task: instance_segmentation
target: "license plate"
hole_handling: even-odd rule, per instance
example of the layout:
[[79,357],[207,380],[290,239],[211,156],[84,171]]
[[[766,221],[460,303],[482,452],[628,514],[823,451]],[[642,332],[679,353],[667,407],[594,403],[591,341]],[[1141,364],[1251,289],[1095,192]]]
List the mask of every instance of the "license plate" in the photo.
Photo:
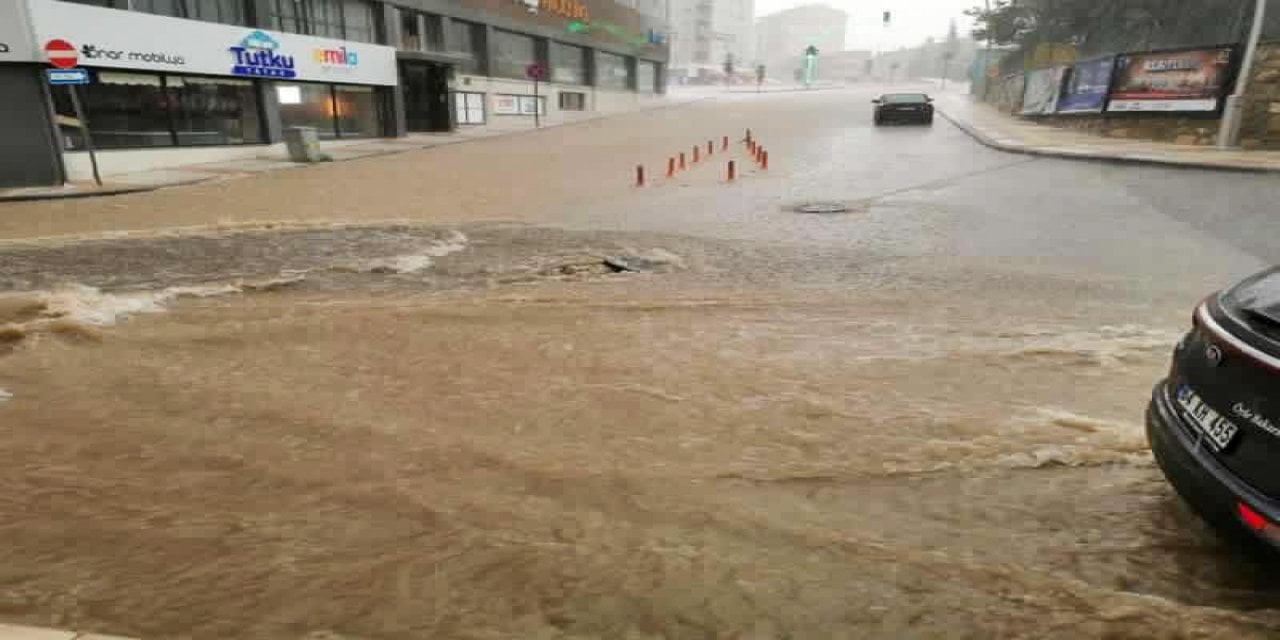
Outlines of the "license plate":
[[1223,417],[1216,411],[1208,406],[1188,387],[1184,385],[1177,390],[1177,401],[1193,424],[1204,434],[1211,445],[1215,450],[1220,451],[1228,446],[1238,433],[1238,428],[1235,424]]

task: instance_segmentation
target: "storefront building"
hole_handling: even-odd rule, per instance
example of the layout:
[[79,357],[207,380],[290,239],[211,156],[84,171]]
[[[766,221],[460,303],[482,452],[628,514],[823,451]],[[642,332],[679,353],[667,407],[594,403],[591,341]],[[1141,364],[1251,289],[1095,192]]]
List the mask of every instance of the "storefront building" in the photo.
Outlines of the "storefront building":
[[[90,83],[76,87],[104,175],[202,162],[280,156],[284,130],[294,126],[315,127],[325,144],[422,131],[446,131],[462,126],[529,126],[535,112],[554,123],[639,106],[661,94],[666,51],[657,22],[610,0],[0,0],[0,127],[0,188],[87,179],[90,173],[85,138],[73,109],[70,87],[48,85],[46,44],[57,39],[70,44]],[[530,68],[543,71],[536,98]]]

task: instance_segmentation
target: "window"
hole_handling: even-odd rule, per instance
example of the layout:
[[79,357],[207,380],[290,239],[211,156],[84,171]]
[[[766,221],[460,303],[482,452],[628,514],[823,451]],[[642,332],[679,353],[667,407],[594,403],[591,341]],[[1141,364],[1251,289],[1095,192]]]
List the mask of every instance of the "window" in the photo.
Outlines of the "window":
[[270,0],[272,21],[277,29],[287,32],[374,43],[376,35],[373,5],[366,0]]
[[556,82],[583,85],[587,84],[587,52],[585,48],[576,46],[552,42],[550,48],[551,79]]
[[538,115],[546,114],[546,99],[542,96],[506,94],[495,95],[493,112],[497,115],[510,115],[533,116],[535,107],[538,111]]
[[[95,146],[105,149],[243,144],[263,142],[261,114],[254,81],[239,79],[96,71],[93,83],[81,87],[84,108],[89,121]],[[83,137],[78,128],[67,128],[63,131],[66,148],[73,150],[85,148]],[[55,107],[60,115],[75,117],[66,91],[54,91]]]
[[444,51],[444,44],[442,19],[439,15],[425,14],[402,9],[400,13],[401,31],[401,49],[413,51]]
[[559,92],[559,109],[563,111],[585,111],[585,94],[580,92]]
[[381,134],[381,115],[377,91],[372,87],[310,83],[283,84],[278,82],[275,86],[280,107],[281,121],[284,127],[304,126],[315,128],[320,139],[374,137]]
[[480,74],[480,62],[482,58],[483,34],[484,26],[459,20],[450,20],[450,26],[452,37],[451,41],[455,52],[467,57],[456,66],[459,74]]
[[629,71],[627,61],[623,56],[597,51],[596,55],[597,63],[597,86],[606,89],[625,90],[631,87]]
[[456,124],[485,124],[485,93],[459,92],[455,94]]
[[651,93],[657,91],[657,63],[654,62],[641,60],[637,66],[637,88],[640,92]]
[[494,30],[494,57],[490,71],[490,75],[500,77],[517,78],[522,79],[526,78],[526,68],[537,61],[535,41],[533,37],[500,30]]
[[248,25],[245,0],[69,0],[75,3],[142,12],[168,16],[237,25]]

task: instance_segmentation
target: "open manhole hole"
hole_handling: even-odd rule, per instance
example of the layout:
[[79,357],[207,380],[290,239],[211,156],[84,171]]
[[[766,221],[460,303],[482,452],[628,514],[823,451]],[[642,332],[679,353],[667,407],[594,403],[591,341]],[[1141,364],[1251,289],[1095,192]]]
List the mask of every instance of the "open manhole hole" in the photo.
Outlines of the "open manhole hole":
[[817,214],[826,214],[843,213],[848,211],[849,207],[843,203],[833,202],[812,202],[799,205],[795,209],[798,213]]

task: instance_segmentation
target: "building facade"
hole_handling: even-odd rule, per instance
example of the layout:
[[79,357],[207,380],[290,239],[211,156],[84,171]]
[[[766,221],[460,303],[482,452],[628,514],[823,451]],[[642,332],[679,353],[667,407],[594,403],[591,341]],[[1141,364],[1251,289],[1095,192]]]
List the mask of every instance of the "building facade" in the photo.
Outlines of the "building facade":
[[844,51],[848,18],[846,12],[825,5],[815,4],[801,6],[767,15],[759,19],[756,24],[756,56],[760,63],[765,65],[767,75],[770,79],[786,82],[798,80],[804,66],[804,51],[811,46],[817,47],[819,53],[817,78],[823,79],[823,56]]
[[[566,121],[635,107],[660,95],[668,57],[661,20],[608,0],[0,0],[0,94],[5,95],[0,122],[0,187],[53,184],[86,178],[90,172],[86,149],[93,142],[104,174],[277,154],[287,127],[313,126],[324,144],[479,126],[531,126],[535,112],[550,122]],[[46,82],[51,47],[89,72],[89,83],[74,88],[90,133],[85,137],[69,88]]]
[[754,0],[670,0],[671,22],[671,80],[678,83],[707,82],[723,79],[725,62],[731,55],[736,72],[749,71],[753,57],[753,43]]

